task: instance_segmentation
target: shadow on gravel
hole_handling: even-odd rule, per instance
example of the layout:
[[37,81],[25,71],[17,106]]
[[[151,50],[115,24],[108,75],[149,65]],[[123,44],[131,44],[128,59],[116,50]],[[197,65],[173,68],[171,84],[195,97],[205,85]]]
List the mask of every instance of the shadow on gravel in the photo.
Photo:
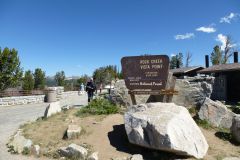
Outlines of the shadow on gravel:
[[240,144],[235,141],[232,136],[231,133],[224,132],[218,131],[220,132],[216,132],[215,135],[217,137],[220,139],[222,139],[222,140],[230,142],[231,144],[236,146],[240,146]]
[[153,150],[148,149],[131,144],[128,141],[128,139],[125,131],[124,124],[120,125],[117,125],[113,126],[113,131],[109,132],[108,135],[109,140],[111,145],[116,148],[117,151],[128,153],[133,155],[134,154],[139,154],[143,155],[144,160],[168,160],[183,159],[190,158],[188,157],[182,156],[178,156],[171,153],[164,152]]

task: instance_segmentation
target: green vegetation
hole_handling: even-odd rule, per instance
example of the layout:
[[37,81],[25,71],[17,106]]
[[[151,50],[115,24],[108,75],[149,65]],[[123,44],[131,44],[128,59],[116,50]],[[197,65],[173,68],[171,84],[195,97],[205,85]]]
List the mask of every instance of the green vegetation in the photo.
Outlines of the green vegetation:
[[211,61],[213,65],[224,64],[225,64],[229,62],[229,59],[233,54],[234,47],[233,42],[231,36],[226,36],[226,44],[224,48],[224,49],[220,50],[222,49],[217,45],[213,48],[213,52],[211,54]]
[[24,155],[29,155],[30,153],[30,149],[26,147],[24,147],[22,153]]
[[179,67],[182,67],[183,65],[183,55],[184,54],[180,53],[176,55],[171,57],[170,64],[170,69],[174,69],[177,68],[177,63],[179,63]]
[[33,90],[34,86],[34,82],[35,84],[34,79],[32,72],[29,70],[27,72],[26,70],[23,80],[23,88],[22,86],[23,90],[25,90],[29,91]]
[[54,77],[55,81],[56,81],[58,86],[64,86],[65,84],[65,78],[66,80],[65,72],[64,71],[60,71],[59,73],[58,71]]
[[196,115],[197,112],[196,107],[192,107],[188,109],[189,113],[195,115]]
[[89,105],[86,106],[80,109],[76,114],[78,116],[89,115],[87,114],[92,115],[100,115],[104,114],[108,115],[109,114],[113,114],[118,113],[120,109],[117,105],[113,104],[107,100],[106,99],[102,99],[98,98],[99,99],[95,99],[90,102]]
[[98,85],[102,83],[103,85],[110,84],[112,80],[116,79],[117,78],[121,78],[122,76],[121,72],[118,72],[117,67],[116,65],[107,65],[109,66],[101,67],[95,70],[93,74],[93,78],[96,84]]
[[211,61],[213,65],[216,65],[221,64],[222,58],[222,53],[220,48],[217,44],[214,48],[212,53],[211,54]]
[[198,125],[205,129],[209,129],[212,128],[211,124],[206,120],[202,120],[198,119],[196,120],[195,120]]
[[1,47],[0,50],[0,87],[0,91],[2,91],[8,88],[17,86],[20,82],[22,77],[22,73],[23,73],[22,69],[20,66],[20,61],[19,59],[17,50],[14,49],[4,48],[2,52]]
[[230,132],[230,129],[222,128],[218,128],[216,133],[215,134],[217,137],[225,141],[232,141],[232,136]]
[[43,69],[37,68],[36,68],[34,74],[34,81],[35,79],[34,89],[44,89],[46,83],[45,72],[41,70]]

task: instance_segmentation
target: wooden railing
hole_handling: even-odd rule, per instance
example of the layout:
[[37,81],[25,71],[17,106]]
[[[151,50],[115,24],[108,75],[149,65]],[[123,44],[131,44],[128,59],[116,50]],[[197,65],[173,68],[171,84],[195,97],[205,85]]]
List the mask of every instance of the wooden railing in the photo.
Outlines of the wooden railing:
[[20,90],[16,91],[0,91],[0,98],[4,97],[8,97],[23,96],[27,96],[38,95],[42,95],[46,94],[46,90],[33,90],[29,91],[25,90]]

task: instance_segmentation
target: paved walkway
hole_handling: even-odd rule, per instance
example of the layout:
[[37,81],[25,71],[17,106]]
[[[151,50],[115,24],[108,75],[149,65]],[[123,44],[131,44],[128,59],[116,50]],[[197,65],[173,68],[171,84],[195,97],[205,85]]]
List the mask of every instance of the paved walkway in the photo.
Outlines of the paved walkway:
[[[36,104],[24,105],[16,106],[4,107],[0,107],[0,160],[32,160],[36,159],[32,157],[27,157],[19,155],[12,155],[7,152],[6,143],[7,143],[10,136],[14,134],[14,132],[18,129],[20,125],[25,123],[29,121],[33,121],[40,117],[44,115],[45,108],[48,106],[48,103],[43,103],[41,104]],[[68,104],[69,105],[74,105],[79,106],[88,104],[87,103],[87,97],[86,95],[83,95],[79,96],[73,96],[63,100],[61,100],[61,104],[64,105]]]

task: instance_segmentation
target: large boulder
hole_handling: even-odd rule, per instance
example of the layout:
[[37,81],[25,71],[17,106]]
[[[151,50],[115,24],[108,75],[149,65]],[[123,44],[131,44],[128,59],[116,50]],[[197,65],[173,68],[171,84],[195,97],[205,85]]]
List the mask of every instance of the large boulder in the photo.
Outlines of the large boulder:
[[236,142],[240,143],[240,115],[236,115],[233,119],[231,129],[231,133],[233,137],[233,138]]
[[188,108],[195,107],[200,107],[204,101],[207,96],[209,99],[212,93],[212,86],[214,82],[214,78],[212,77],[205,77],[207,78],[201,77],[189,77],[185,79],[178,79],[176,80],[175,89],[176,90],[178,91],[178,95],[174,95],[173,98],[172,102],[178,105],[184,106]]
[[60,103],[58,100],[57,102],[53,102],[49,104],[45,111],[44,116],[45,118],[50,117],[50,116],[59,112],[61,112],[61,108]]
[[198,158],[203,158],[206,154],[208,149],[208,145],[206,140],[201,131],[194,121],[186,108],[181,106],[178,106],[173,103],[162,103],[151,103],[138,105],[130,107],[128,112],[126,112],[124,116],[126,132],[130,143],[152,149],[160,150],[165,151],[172,152],[179,155],[185,155],[192,156]]
[[30,139],[26,139],[22,134],[22,132],[20,129],[13,137],[10,143],[8,143],[8,148],[10,148],[10,150],[8,151],[15,153],[19,153],[19,154],[23,152],[26,149],[30,150],[32,146],[33,143],[32,142]]
[[218,101],[214,101],[208,98],[206,98],[200,109],[198,113],[198,115],[201,120],[207,120],[212,126],[217,127],[228,128],[228,129],[232,126],[232,122],[233,118],[235,115],[233,112],[228,109],[225,105]]
[[[178,105],[184,106],[188,108],[201,106],[204,101],[206,97],[210,97],[212,93],[212,86],[214,82],[214,78],[212,77],[188,77],[190,78],[182,79],[178,79],[176,80],[175,89],[176,90],[178,91],[178,95],[174,95],[172,101],[173,102]],[[120,80],[115,83],[115,87],[111,92],[111,93],[108,98],[114,103],[117,104],[124,106],[131,106],[132,102],[129,93],[128,95],[128,90],[126,87],[125,82],[124,80]],[[138,95],[134,96],[136,97],[137,104],[146,103],[149,99],[149,95]]]
[[[127,106],[131,106],[132,104],[131,98],[129,94],[128,93],[128,89],[126,88],[125,81],[123,80],[118,80],[115,84],[115,86],[113,90],[111,90],[111,92],[109,96],[108,97],[109,100],[116,104],[127,107]],[[146,103],[149,97],[149,95],[135,95],[137,103]]]

